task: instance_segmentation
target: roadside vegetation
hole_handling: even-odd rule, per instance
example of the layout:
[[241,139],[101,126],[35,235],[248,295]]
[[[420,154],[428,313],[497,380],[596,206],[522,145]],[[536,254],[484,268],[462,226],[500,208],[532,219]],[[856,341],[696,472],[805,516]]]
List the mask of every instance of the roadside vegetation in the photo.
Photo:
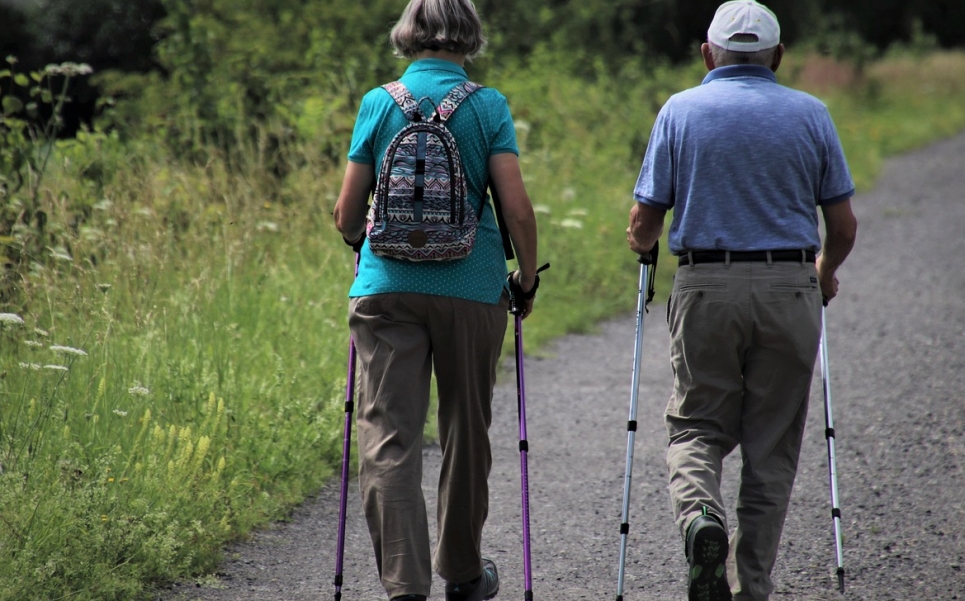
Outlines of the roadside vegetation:
[[[287,511],[326,482],[340,462],[347,347],[346,292],[353,274],[353,255],[335,231],[330,219],[360,93],[404,68],[382,58],[371,75],[364,60],[318,81],[264,79],[258,107],[239,94],[231,77],[200,76],[197,47],[175,37],[159,53],[173,61],[175,79],[105,75],[102,84],[115,92],[100,124],[50,144],[70,79],[83,75],[84,65],[58,65],[39,72],[20,72],[14,60],[0,66],[0,83],[24,89],[34,104],[4,99],[0,137],[0,383],[0,601],[138,599],[158,583],[202,574],[215,568],[223,545]],[[539,217],[541,262],[551,261],[525,333],[529,351],[540,352],[554,336],[592,330],[601,319],[634,309],[638,265],[624,242],[632,188],[656,112],[670,94],[700,82],[703,66],[629,62],[588,70],[561,53],[537,48],[524,59],[491,57],[480,64],[480,80],[505,92],[515,116],[525,178]],[[792,47],[779,75],[782,82],[814,93],[830,105],[860,191],[872,187],[884,158],[965,129],[965,53],[907,47],[857,64]],[[665,297],[674,265],[665,257],[658,267],[658,293]],[[335,40],[315,39],[321,57]],[[237,71],[266,75],[245,62]]]

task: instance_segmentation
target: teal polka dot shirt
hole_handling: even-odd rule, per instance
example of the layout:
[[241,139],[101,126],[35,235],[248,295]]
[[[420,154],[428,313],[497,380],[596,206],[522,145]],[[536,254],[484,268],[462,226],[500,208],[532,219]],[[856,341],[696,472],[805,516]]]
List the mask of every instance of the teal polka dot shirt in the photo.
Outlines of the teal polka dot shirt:
[[[349,292],[350,297],[389,293],[408,292],[453,297],[491,304],[497,304],[506,281],[507,267],[501,238],[487,193],[489,156],[509,152],[519,155],[513,123],[505,96],[493,88],[482,88],[464,100],[447,123],[458,143],[466,177],[469,200],[478,214],[483,208],[474,248],[470,255],[460,260],[439,262],[415,262],[374,256],[366,242],[361,251],[358,275]],[[378,87],[368,92],[361,102],[348,157],[350,161],[373,165],[376,176],[381,166],[382,155],[392,139],[406,124],[405,116],[386,90]],[[422,59],[412,63],[400,78],[416,99],[429,98],[422,105],[427,117],[454,85],[468,80],[465,70],[453,62],[436,59]]]

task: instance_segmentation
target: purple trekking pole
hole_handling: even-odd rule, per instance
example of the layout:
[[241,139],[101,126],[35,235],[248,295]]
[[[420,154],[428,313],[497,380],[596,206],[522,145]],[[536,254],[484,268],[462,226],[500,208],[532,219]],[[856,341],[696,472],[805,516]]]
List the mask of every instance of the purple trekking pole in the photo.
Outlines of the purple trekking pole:
[[524,307],[524,299],[532,298],[539,285],[539,273],[550,267],[548,263],[538,269],[534,286],[527,295],[512,278],[512,272],[508,277],[510,292],[510,313],[514,314],[515,326],[515,351],[518,413],[519,419],[519,445],[520,455],[523,546],[524,578],[524,601],[533,601],[532,583],[529,508],[528,465],[527,457],[528,449],[525,403],[525,384],[523,358],[522,312]]
[[[343,442],[338,532],[337,539],[336,570],[334,581],[335,590],[334,597],[335,601],[340,601],[343,578],[342,574],[343,568],[344,550],[347,510],[347,504],[351,443],[352,417],[354,410],[356,352],[354,341],[350,334],[347,377],[344,410],[345,414]],[[356,254],[355,275],[358,275],[359,254]]]

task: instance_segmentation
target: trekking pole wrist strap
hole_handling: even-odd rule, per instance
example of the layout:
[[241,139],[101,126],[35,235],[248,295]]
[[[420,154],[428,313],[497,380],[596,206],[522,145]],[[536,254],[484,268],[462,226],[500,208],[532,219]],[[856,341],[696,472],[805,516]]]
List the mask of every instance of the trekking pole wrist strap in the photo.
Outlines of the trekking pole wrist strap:
[[359,253],[361,250],[366,238],[364,232],[357,240],[353,242],[349,240],[343,236],[343,242],[347,245],[351,247],[355,253]]
[[540,284],[540,278],[539,273],[549,268],[551,264],[547,263],[537,269],[533,286],[528,292],[524,292],[518,283],[513,283],[521,298],[525,300],[529,300],[535,297],[538,288]]
[[513,301],[528,300],[532,299],[535,295],[539,285],[539,275],[536,276],[534,285],[528,292],[524,292],[517,279],[513,277],[515,272],[511,272],[508,276],[508,284]]
[[529,300],[535,297],[537,291],[540,283],[540,279],[539,275],[536,275],[533,287],[528,291],[523,291],[521,287],[518,283],[516,285],[519,296],[524,300]]
[[550,264],[546,263],[537,270],[533,287],[528,291],[523,291],[522,288],[513,276],[515,272],[510,272],[507,277],[511,300],[511,312],[515,313],[522,308],[516,304],[521,301],[528,301],[534,298],[539,287],[540,281],[539,273],[549,268]]

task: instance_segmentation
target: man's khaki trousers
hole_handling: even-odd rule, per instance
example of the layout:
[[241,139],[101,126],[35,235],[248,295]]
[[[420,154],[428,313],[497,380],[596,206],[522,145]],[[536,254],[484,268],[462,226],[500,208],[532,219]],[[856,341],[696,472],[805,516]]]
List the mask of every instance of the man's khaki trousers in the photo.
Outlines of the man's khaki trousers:
[[773,590],[771,576],[796,472],[806,418],[810,386],[819,343],[822,300],[814,264],[801,262],[735,262],[681,266],[676,273],[668,314],[675,385],[665,416],[670,441],[667,454],[672,507],[681,535],[704,508],[727,523],[720,488],[723,458],[739,445],[742,459],[736,526],[729,543],[728,578],[736,601],[766,600]]
[[357,414],[360,492],[382,583],[390,598],[410,594],[429,595],[431,582],[429,533],[422,487],[422,454],[423,432],[429,407],[431,374],[435,372],[439,400],[438,417],[439,440],[443,456],[438,486],[436,572],[447,582],[464,583],[481,576],[481,534],[488,511],[488,477],[492,461],[488,431],[492,419],[491,405],[497,365],[507,325],[507,301],[492,305],[454,298],[397,292],[350,299],[349,324],[358,353],[359,397]]

